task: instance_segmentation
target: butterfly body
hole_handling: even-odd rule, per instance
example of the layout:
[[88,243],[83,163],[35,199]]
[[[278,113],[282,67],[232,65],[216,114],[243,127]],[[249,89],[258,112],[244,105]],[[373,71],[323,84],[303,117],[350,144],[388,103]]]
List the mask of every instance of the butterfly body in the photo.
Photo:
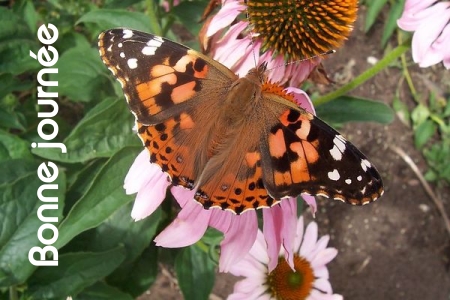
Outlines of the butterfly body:
[[364,155],[332,128],[296,104],[293,96],[286,93],[278,86],[267,81],[265,74],[265,64],[253,69],[244,77],[240,78],[223,65],[187,47],[153,35],[126,29],[112,29],[99,35],[99,48],[102,59],[122,85],[129,107],[136,117],[138,132],[144,145],[151,152],[151,162],[156,163],[171,176],[172,184],[196,190],[195,198],[206,208],[214,207],[230,210],[238,214],[246,210],[272,206],[286,197],[295,197],[302,193],[326,196],[353,204],[366,204],[381,196],[383,190],[380,176]]

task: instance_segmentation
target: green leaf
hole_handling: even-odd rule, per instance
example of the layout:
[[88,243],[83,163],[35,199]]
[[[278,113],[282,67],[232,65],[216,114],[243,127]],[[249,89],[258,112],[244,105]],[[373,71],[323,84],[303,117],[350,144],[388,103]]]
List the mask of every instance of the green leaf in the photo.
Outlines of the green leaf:
[[368,32],[375,22],[382,9],[386,4],[388,0],[379,0],[375,1],[372,1],[368,2],[367,7],[366,17],[365,20],[365,27],[364,31],[367,33]]
[[410,125],[411,127],[410,120],[410,115],[408,106],[406,104],[402,102],[398,96],[395,96],[394,100],[393,98],[393,108],[396,112],[397,116],[399,117],[400,121],[409,127]]
[[174,14],[176,18],[193,36],[197,36],[202,26],[202,23],[198,23],[207,4],[207,2],[203,1],[190,1],[188,2],[182,2],[178,5],[173,7],[169,14]]
[[67,153],[61,153],[60,149],[38,148],[31,150],[35,154],[56,161],[73,163],[78,162],[85,162],[94,158],[105,157],[109,157],[118,150],[126,146],[139,145],[140,141],[132,131],[133,117],[126,105],[125,101],[117,99],[107,98],[101,102],[84,117],[77,125],[63,143],[67,148]]
[[60,96],[63,95],[74,101],[89,102],[89,101],[98,100],[98,92],[104,85],[108,83],[108,78],[104,76],[105,68],[99,56],[97,49],[84,47],[82,43],[79,47],[67,50],[60,56],[58,61],[55,65],[55,68],[58,68],[58,73],[50,73],[49,80],[58,82],[58,86],[51,86],[48,91],[51,92],[58,92]]
[[126,10],[118,9],[97,9],[89,12],[82,16],[76,23],[76,25],[83,22],[88,23],[93,23],[97,24],[101,28],[107,29],[117,27],[124,27],[132,29],[139,30],[147,32],[153,32],[151,25],[147,15],[143,13],[137,12],[131,12]]
[[343,96],[322,105],[316,107],[316,112],[319,118],[329,123],[342,123],[352,121],[359,121],[366,122],[370,121],[387,124],[394,120],[394,113],[390,107],[383,103],[373,100],[348,96]]
[[28,0],[29,1],[19,1],[15,2],[13,7],[13,11],[20,16],[27,25],[31,32],[37,32],[37,27],[39,20],[40,22],[40,17],[36,11],[33,2]]
[[175,261],[175,269],[177,276],[179,285],[185,299],[209,299],[209,296],[212,290],[215,278],[215,266],[209,258],[208,254],[203,251],[195,244],[181,250]]
[[124,205],[131,201],[134,197],[125,194],[122,186],[126,170],[129,169],[136,155],[136,149],[130,148],[125,148],[118,152],[108,161],[95,178],[94,181],[86,193],[73,207],[66,218],[63,221],[59,227],[60,236],[54,246],[58,248],[62,247],[78,234],[89,229],[97,226],[111,216]]
[[[389,13],[387,18],[385,21],[383,32],[381,40],[381,44],[383,48],[387,45],[386,44],[392,35],[393,33],[397,28],[397,21],[401,16],[405,4],[405,0],[397,0],[392,2],[392,4],[389,10]],[[378,1],[373,1],[376,2]]]
[[0,18],[2,21],[2,26],[0,32],[0,73],[10,73],[16,75],[31,70],[37,69],[41,66],[36,60],[30,57],[29,53],[32,49],[36,54],[38,48],[37,37],[33,34],[25,23],[11,10],[4,7],[0,7]]
[[437,128],[437,124],[430,120],[427,120],[418,125],[414,132],[415,147],[419,149],[423,147],[436,132]]
[[57,267],[42,267],[38,269],[29,282],[29,292],[34,299],[64,299],[69,296],[75,296],[86,287],[90,286],[99,280],[111,273],[124,259],[125,255],[123,247],[118,247],[109,251],[94,253],[68,253],[59,256],[59,263]]
[[2,130],[0,130],[0,161],[19,158],[32,158],[30,150],[30,146],[29,142],[21,139],[17,136]]
[[422,104],[420,104],[416,106],[411,113],[411,118],[413,122],[414,128],[415,128],[424,122],[429,118],[430,114],[429,108],[426,106]]
[[[157,248],[153,243],[150,246],[146,248],[142,254],[134,261],[125,268],[119,268],[107,278],[107,282],[130,294],[134,297],[137,297],[146,291],[151,284],[155,281],[158,273],[158,253]],[[118,272],[122,272],[119,275]]]
[[76,296],[76,300],[108,300],[112,299],[117,300],[133,300],[134,298],[129,294],[125,293],[121,291],[115,287],[110,286],[103,282],[98,282],[93,285],[87,288],[80,293]]
[[[37,268],[28,261],[28,251],[35,246],[43,248],[43,244],[39,242],[37,235],[38,228],[44,223],[37,217],[37,210],[44,203],[37,198],[37,191],[43,184],[38,177],[35,168],[33,172],[29,172],[29,167],[25,165],[30,162],[26,160],[17,161],[8,161],[1,164],[2,171],[7,173],[6,178],[0,188],[0,219],[2,223],[2,229],[0,232],[0,287],[4,287],[23,283],[32,273]],[[53,184],[57,184],[57,189],[47,189],[42,193],[46,197],[56,197],[59,202],[53,204],[57,204],[57,210],[47,209],[42,213],[46,217],[57,217],[59,221],[62,216],[62,212],[64,204],[65,184],[65,175],[60,168],[59,173]],[[44,230],[44,236],[49,239],[50,230]],[[36,167],[35,163],[31,163],[32,167]],[[13,170],[14,164],[17,169]],[[37,253],[35,257],[37,260]]]

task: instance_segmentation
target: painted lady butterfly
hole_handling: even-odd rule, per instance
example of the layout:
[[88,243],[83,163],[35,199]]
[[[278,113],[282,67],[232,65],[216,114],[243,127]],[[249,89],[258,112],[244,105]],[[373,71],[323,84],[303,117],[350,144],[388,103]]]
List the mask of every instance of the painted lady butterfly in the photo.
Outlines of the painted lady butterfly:
[[99,49],[102,60],[120,82],[129,106],[136,118],[138,134],[151,154],[151,162],[156,163],[171,176],[172,184],[196,190],[195,199],[206,208],[215,207],[230,210],[238,214],[246,210],[272,206],[285,197],[295,197],[302,193],[329,197],[356,205],[367,204],[381,196],[383,192],[382,181],[376,169],[360,151],[324,122],[295,104],[292,95],[286,94],[280,86],[267,82],[265,75],[265,64],[253,69],[244,77],[240,78],[220,63],[183,45],[154,35],[127,29],[111,29],[99,35]]

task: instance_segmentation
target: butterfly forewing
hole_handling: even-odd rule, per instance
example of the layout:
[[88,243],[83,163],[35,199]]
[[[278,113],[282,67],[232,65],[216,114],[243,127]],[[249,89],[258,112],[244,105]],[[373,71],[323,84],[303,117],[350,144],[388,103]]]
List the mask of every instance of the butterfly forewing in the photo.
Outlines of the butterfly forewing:
[[[111,29],[99,35],[99,50],[103,61],[121,84],[130,109],[136,116],[138,132],[144,144],[151,152],[151,161],[160,165],[162,170],[170,174],[173,184],[193,188],[194,181],[199,175],[207,161],[207,146],[204,141],[208,139],[214,121],[220,114],[220,100],[237,76],[221,65],[211,65],[208,58],[190,48],[154,35],[127,29]],[[203,130],[204,134],[198,134]]]

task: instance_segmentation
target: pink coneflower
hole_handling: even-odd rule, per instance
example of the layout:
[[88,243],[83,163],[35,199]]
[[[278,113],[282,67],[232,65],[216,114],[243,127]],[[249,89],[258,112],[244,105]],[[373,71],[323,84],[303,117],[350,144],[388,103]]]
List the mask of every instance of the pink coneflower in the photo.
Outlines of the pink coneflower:
[[[246,211],[239,216],[231,212],[218,209],[205,210],[194,198],[195,190],[189,190],[179,186],[172,186],[171,191],[181,208],[176,219],[155,238],[156,245],[169,248],[188,246],[198,241],[204,234],[208,226],[215,228],[224,234],[224,238],[221,244],[221,253],[219,263],[219,269],[223,272],[227,272],[232,266],[246,255],[254,243],[258,229],[257,216],[254,210]],[[137,193],[136,199],[132,212],[132,217],[136,220],[142,219],[153,213],[159,206],[165,198],[167,188],[171,186],[170,177],[156,164],[150,163],[150,156],[149,151],[145,149],[139,155],[131,167],[125,179],[124,189],[129,194]],[[293,254],[295,233],[294,229],[297,218],[297,199],[291,197],[270,208],[263,208],[264,236],[270,251],[269,269],[274,269],[278,262],[278,254],[282,245],[287,254],[286,258],[290,266],[294,266]],[[302,90],[291,88],[286,91],[293,94],[296,102],[304,108],[313,113],[313,108],[308,96]],[[303,197],[310,206],[314,214],[316,210],[316,202],[313,196],[304,195]]]
[[245,76],[250,69],[264,62],[268,62],[269,78],[272,82],[293,86],[297,86],[307,79],[312,70],[321,62],[320,55],[339,47],[352,30],[352,25],[356,18],[357,0],[319,1],[256,1],[222,0],[222,6],[218,13],[206,24],[207,28],[202,42],[205,49],[209,48],[207,42],[212,41],[210,52],[214,59],[219,61],[241,76]]
[[246,277],[235,284],[233,294],[229,295],[228,300],[243,300],[262,299],[286,300],[290,299],[303,300],[340,300],[344,298],[340,295],[333,294],[326,265],[337,256],[337,249],[328,247],[329,235],[318,238],[318,230],[316,222],[310,222],[304,233],[303,217],[300,217],[294,226],[295,232],[293,263],[294,267],[289,266],[282,257],[286,255],[284,251],[280,251],[280,257],[278,265],[272,272],[268,266],[270,254],[262,233],[258,231],[257,240],[245,258],[231,267],[230,272],[236,276]]
[[405,7],[402,16],[397,22],[398,25],[402,30],[414,32],[412,40],[412,54],[414,62],[418,63],[420,67],[427,67],[443,61],[445,67],[450,70],[450,1],[422,0],[406,0]]

